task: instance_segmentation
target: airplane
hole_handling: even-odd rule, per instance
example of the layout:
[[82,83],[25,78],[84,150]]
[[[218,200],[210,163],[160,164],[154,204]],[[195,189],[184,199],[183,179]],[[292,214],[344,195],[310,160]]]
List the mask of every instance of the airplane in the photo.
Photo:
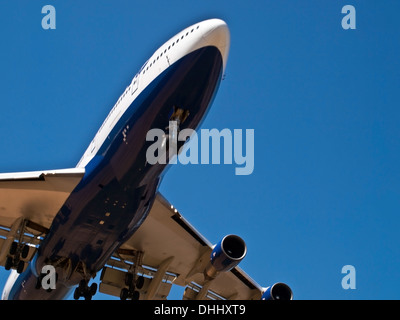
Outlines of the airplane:
[[[290,286],[279,282],[263,288],[237,265],[245,257],[247,249],[244,239],[230,233],[214,246],[197,230],[157,191],[169,164],[150,164],[146,161],[146,151],[151,142],[146,140],[146,133],[153,128],[167,129],[165,140],[171,139],[168,127],[169,121],[176,121],[178,130],[198,128],[208,112],[219,86],[226,67],[230,44],[230,32],[226,23],[219,19],[210,19],[195,24],[181,31],[157,49],[133,78],[111,110],[75,168],[0,174],[0,265],[11,271],[2,294],[2,300],[38,300],[65,299],[73,290],[73,298],[91,300],[97,291],[126,300],[166,300],[173,284],[185,287],[182,300],[229,300],[233,299],[250,300],[291,300],[293,296]],[[90,281],[101,271],[100,284]]]

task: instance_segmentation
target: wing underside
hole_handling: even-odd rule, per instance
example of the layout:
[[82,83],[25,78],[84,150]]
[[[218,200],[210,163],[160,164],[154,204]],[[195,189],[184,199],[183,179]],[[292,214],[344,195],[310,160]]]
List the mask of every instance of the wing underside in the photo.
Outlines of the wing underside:
[[128,290],[132,280],[136,280],[141,285],[134,289],[140,292],[140,299],[166,299],[170,289],[173,284],[185,287],[183,299],[212,299],[216,300],[223,299],[260,299],[262,294],[262,288],[241,269],[238,266],[227,272],[221,273],[213,280],[207,280],[204,276],[204,270],[209,262],[212,249],[211,243],[200,234],[161,194],[157,194],[156,199],[147,218],[143,224],[135,233],[114,255],[103,270],[100,287],[101,292],[113,295],[120,296],[122,290]]
[[[203,272],[209,262],[213,245],[195,229],[161,194],[157,194],[153,205],[148,216],[143,224],[128,241],[118,249],[103,269],[101,277],[100,291],[110,295],[127,297],[126,293],[136,292],[141,299],[166,299],[173,284],[185,287],[183,298],[188,300],[197,299],[261,299],[262,288],[240,268],[236,267],[227,272],[221,272],[214,280],[206,279]],[[16,269],[21,272],[32,258],[48,230],[55,216],[68,197],[83,177],[86,170],[79,168],[61,170],[0,174],[0,265]],[[19,265],[15,263],[17,257]]]
[[6,266],[6,269],[13,268],[22,271],[33,256],[36,250],[51,224],[55,216],[70,194],[83,177],[85,170],[80,168],[45,171],[10,173],[0,174],[0,265]]

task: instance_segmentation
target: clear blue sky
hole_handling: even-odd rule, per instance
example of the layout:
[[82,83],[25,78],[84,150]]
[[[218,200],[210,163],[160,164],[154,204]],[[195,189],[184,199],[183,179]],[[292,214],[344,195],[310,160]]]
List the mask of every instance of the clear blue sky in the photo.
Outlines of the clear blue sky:
[[[400,271],[400,129],[399,0],[348,0],[217,1],[81,1],[72,5],[70,1],[50,0],[46,1],[8,0],[2,3],[0,26],[2,46],[0,53],[1,75],[0,172],[23,171],[74,167],[114,103],[147,58],[167,39],[189,25],[208,18],[223,18],[230,26],[232,41],[226,76],[202,128],[255,129],[255,170],[251,176],[235,176],[234,165],[175,165],[170,168],[160,190],[201,233],[214,243],[229,232],[242,236],[248,244],[248,255],[240,266],[264,287],[279,280],[292,286],[295,299],[399,299]],[[355,5],[357,21],[356,30],[343,30],[341,8],[347,4]],[[49,3],[56,8],[56,30],[43,30],[41,8]],[[344,290],[341,285],[343,265],[353,265],[356,270],[356,290]],[[0,267],[0,286],[9,274]]]

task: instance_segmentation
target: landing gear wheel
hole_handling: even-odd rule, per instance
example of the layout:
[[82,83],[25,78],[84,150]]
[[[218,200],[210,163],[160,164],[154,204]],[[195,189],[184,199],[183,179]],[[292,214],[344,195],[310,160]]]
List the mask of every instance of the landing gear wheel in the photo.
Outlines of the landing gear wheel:
[[140,292],[135,290],[133,291],[131,291],[127,288],[123,288],[120,293],[120,299],[123,300],[129,300],[127,299],[134,300],[139,300],[140,298]]
[[88,283],[88,281],[84,279],[82,279],[79,283],[78,287],[75,290],[73,296],[74,299],[77,300],[81,297],[84,297],[86,301],[87,300],[91,300],[94,295],[96,294],[97,290],[97,283],[92,283],[92,284],[89,288]]
[[136,284],[136,288],[138,289],[142,289],[144,285],[145,278],[142,276],[141,276],[137,279]]
[[126,273],[125,278],[125,285],[129,286],[133,283],[134,277],[135,276],[131,273]]
[[87,287],[87,281],[83,279],[79,282],[78,288],[81,293],[83,293]]
[[25,266],[25,262],[21,260],[20,260],[17,265],[17,273],[21,274],[23,271]]
[[23,259],[27,258],[27,257],[29,253],[29,247],[28,245],[24,245],[21,252],[21,256]]
[[132,295],[132,298],[130,299],[134,300],[138,300],[140,299],[140,295],[139,291],[134,291]]
[[29,251],[29,246],[20,242],[13,241],[10,246],[9,251],[9,256],[6,258],[5,267],[6,270],[10,270],[11,268],[15,268],[19,274],[22,273],[25,267],[25,262],[21,259],[25,259],[28,257]]
[[92,294],[91,296],[90,292],[87,292],[84,296],[85,300],[88,300],[86,301],[91,300],[92,300]]
[[90,295],[93,296],[96,294],[97,290],[97,283],[92,283],[90,287],[89,288]]
[[125,285],[129,287],[121,289],[120,295],[120,299],[123,300],[131,299],[132,300],[139,300],[140,296],[140,292],[135,289],[139,290],[143,288],[145,280],[144,276],[139,276],[135,281],[135,274],[133,273],[126,273],[125,278]]
[[12,243],[9,250],[10,255],[14,255],[17,251],[18,245],[18,243],[14,241],[13,243],[12,241]]
[[73,296],[74,300],[79,300],[79,299],[81,295],[78,286],[74,291],[74,292]]
[[120,299],[123,300],[127,300],[129,295],[129,290],[127,288],[123,288],[120,293]]
[[5,270],[10,270],[13,266],[13,258],[11,257],[7,257],[5,264]]

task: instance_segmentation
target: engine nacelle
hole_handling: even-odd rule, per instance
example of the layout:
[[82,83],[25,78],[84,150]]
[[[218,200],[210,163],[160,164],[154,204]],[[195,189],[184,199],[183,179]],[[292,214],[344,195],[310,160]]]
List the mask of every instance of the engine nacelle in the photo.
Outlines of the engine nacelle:
[[293,294],[291,288],[287,285],[283,283],[275,283],[275,284],[271,286],[266,288],[263,294],[261,299],[264,300],[292,300],[293,298]]
[[247,252],[247,248],[245,243],[243,239],[238,236],[234,235],[227,235],[214,247],[211,254],[210,261],[208,265],[205,270],[205,276],[212,279],[216,277],[219,272],[225,272],[230,270],[239,264],[245,256]]

